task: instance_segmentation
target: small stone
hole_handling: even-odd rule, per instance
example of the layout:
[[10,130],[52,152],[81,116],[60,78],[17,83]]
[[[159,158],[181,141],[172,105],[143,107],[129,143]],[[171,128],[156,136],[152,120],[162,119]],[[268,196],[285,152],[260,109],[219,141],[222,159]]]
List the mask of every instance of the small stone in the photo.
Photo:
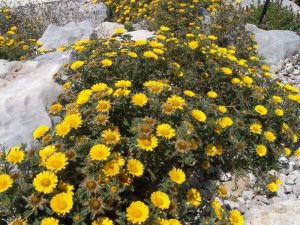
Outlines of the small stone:
[[276,177],[278,176],[278,172],[274,170],[270,170],[269,172],[268,170],[268,175]]
[[289,174],[286,179],[285,182],[285,184],[290,185],[294,185],[295,183],[295,181],[297,177],[297,175],[291,174]]
[[283,199],[286,199],[287,198],[286,195],[284,187],[282,186],[283,185],[279,186],[276,195],[277,193],[277,196]]
[[293,193],[298,197],[300,196],[300,182],[296,183],[296,184],[293,189]]
[[284,173],[280,173],[282,174],[279,174],[278,178],[280,179],[282,183],[285,183],[287,177]]
[[254,196],[254,195],[253,191],[249,190],[247,191],[243,191],[242,196],[245,200],[252,200]]
[[293,75],[298,76],[296,75],[300,75],[300,70],[296,69],[293,71]]
[[256,200],[265,204],[270,204],[270,200],[264,195],[257,195],[259,196],[255,196],[255,198]]
[[283,156],[279,158],[278,161],[283,164],[287,164],[288,163],[288,159],[285,157]]
[[238,203],[233,201],[227,200],[225,200],[224,203],[224,205],[230,207],[230,209],[234,209],[239,207]]
[[247,175],[249,179],[249,184],[250,186],[254,186],[256,182],[256,178],[253,173],[248,173]]
[[294,185],[290,185],[286,184],[284,186],[284,192],[288,194],[292,192],[293,190]]
[[223,173],[222,175],[221,173],[220,179],[221,181],[226,182],[232,179],[232,175],[229,173]]
[[286,70],[286,72],[289,73],[293,73],[294,69],[294,66],[291,64],[287,64],[286,67],[287,65]]
[[295,170],[295,165],[296,163],[292,161],[291,160],[288,164],[288,172],[291,172]]

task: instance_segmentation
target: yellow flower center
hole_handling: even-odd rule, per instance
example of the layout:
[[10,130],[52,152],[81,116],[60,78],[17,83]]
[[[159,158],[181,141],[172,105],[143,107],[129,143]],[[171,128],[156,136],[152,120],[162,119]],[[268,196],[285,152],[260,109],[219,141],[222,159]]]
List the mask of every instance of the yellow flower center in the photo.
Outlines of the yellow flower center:
[[51,183],[51,181],[47,178],[46,178],[41,181],[43,182],[41,182],[44,187],[48,187]]
[[142,216],[142,211],[141,211],[137,209],[137,210],[134,211],[133,214],[134,217],[139,218]]

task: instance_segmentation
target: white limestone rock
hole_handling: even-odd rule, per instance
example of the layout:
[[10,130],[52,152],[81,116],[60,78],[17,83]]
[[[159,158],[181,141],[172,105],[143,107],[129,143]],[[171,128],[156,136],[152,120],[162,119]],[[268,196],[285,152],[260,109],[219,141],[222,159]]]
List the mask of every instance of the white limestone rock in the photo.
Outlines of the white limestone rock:
[[294,32],[285,30],[274,30],[266,31],[258,28],[254,25],[248,23],[245,28],[248,31],[252,32],[258,45],[258,53],[264,57],[266,64],[273,65],[286,58],[292,56],[299,51],[300,47],[300,36]]
[[73,22],[71,22],[63,26],[49,25],[49,26],[46,30],[43,35],[39,40],[42,44],[41,48],[45,50],[49,50],[54,49],[65,46],[69,46],[78,40],[89,39],[91,35],[93,32],[93,28],[92,23],[88,20],[86,20],[79,23]]
[[40,124],[51,125],[51,120],[47,112],[47,109],[56,99],[62,88],[53,80],[53,75],[60,71],[60,70],[70,57],[69,51],[64,53],[58,52],[43,55],[30,61],[18,62],[11,62],[4,60],[0,60],[0,78],[1,82],[0,89],[0,143],[3,147],[8,148],[14,145],[18,145],[22,143],[31,143],[32,139],[32,133]]
[[118,28],[124,28],[124,25],[119,23],[107,22],[101,22],[94,30],[98,38],[107,38],[111,37],[114,33],[114,31]]
[[292,199],[288,200],[282,201],[281,200],[275,203],[265,206],[259,206],[253,207],[248,211],[246,212],[244,216],[245,220],[245,225],[299,225],[300,217],[300,200],[298,199]]

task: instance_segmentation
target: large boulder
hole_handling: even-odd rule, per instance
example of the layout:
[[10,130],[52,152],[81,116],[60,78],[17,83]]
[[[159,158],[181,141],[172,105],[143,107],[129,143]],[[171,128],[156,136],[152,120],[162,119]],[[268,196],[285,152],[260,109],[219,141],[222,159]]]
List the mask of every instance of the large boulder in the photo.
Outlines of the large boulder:
[[32,133],[39,125],[44,124],[50,126],[51,124],[51,120],[47,112],[47,109],[56,99],[62,88],[53,80],[53,76],[60,71],[60,70],[70,57],[70,53],[68,52],[63,53],[59,52],[52,53],[46,54],[29,61],[19,62],[11,62],[4,60],[0,60],[0,137],[0,144],[5,147],[9,147],[13,145],[17,145],[23,143],[30,143],[32,140]]
[[78,40],[89,39],[91,34],[93,33],[93,27],[92,23],[88,20],[86,20],[79,23],[73,22],[71,22],[63,26],[57,26],[52,24],[48,26],[48,27],[41,38],[39,40],[42,44],[41,48],[45,50],[49,50],[64,46],[69,46]]
[[300,36],[295,33],[295,32],[283,30],[273,30],[267,31],[257,28],[255,25],[249,24],[246,25],[246,30],[252,32],[258,45],[258,53],[265,58],[265,62],[270,65],[273,65],[286,58],[292,56],[298,52],[300,48]]
[[300,199],[290,199],[292,200],[279,201],[269,205],[252,207],[248,212],[246,212],[244,216],[245,220],[245,225],[299,225],[300,221]]

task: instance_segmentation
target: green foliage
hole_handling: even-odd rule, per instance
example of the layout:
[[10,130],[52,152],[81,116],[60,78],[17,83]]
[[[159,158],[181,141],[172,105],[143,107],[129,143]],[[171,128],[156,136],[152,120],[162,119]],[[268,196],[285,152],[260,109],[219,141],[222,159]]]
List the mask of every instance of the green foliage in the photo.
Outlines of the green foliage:
[[[282,1],[278,0],[273,0],[270,4],[266,15],[262,24],[260,24],[260,28],[267,30],[290,30],[298,32],[300,32],[300,17],[299,13],[298,15],[294,13],[291,7],[287,7],[282,5]],[[246,22],[258,25],[260,17],[262,12],[263,6],[263,4],[259,4],[257,7],[252,5],[244,12],[246,17]]]

